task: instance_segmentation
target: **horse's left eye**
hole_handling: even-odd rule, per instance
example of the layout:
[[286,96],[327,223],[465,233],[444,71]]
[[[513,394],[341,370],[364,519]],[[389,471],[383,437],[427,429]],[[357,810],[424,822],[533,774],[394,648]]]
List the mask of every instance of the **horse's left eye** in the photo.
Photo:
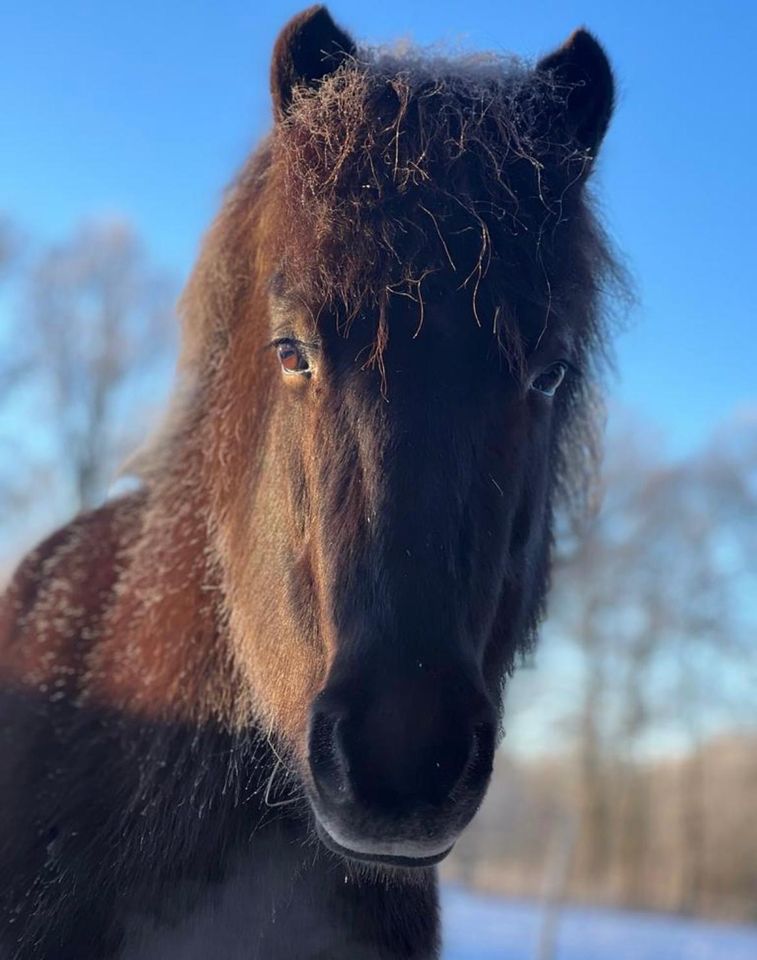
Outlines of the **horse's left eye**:
[[281,340],[276,344],[276,348],[280,363],[283,371],[287,373],[303,373],[309,370],[309,365],[307,359],[302,352],[298,345],[293,340]]
[[531,388],[547,397],[553,397],[562,383],[567,373],[567,364],[562,361],[559,361],[552,364],[541,372],[531,383]]

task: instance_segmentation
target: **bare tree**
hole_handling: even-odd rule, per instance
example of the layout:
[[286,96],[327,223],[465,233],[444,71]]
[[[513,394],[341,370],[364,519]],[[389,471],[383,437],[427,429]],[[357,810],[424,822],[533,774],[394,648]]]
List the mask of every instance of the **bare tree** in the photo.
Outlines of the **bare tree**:
[[142,244],[133,229],[125,222],[113,221],[81,227],[69,241],[46,252],[30,273],[27,303],[32,334],[35,375],[46,401],[57,470],[67,476],[77,507],[90,507],[102,497],[117,462],[138,435],[145,413],[144,396],[160,395],[172,336],[171,293],[167,283],[149,266]]
[[[15,284],[21,271],[21,251],[23,245],[19,230],[10,217],[0,215],[0,309],[3,321],[0,325],[0,411],[6,411],[16,391],[29,375],[32,367],[27,341],[22,340],[12,321]],[[23,461],[19,439],[15,432],[0,429],[0,519],[11,512],[20,510],[26,506],[29,486],[18,474],[16,467]],[[0,567],[0,581],[3,572]]]
[[83,225],[62,243],[36,252],[29,241],[19,244],[20,232],[8,221],[0,221],[0,308],[6,314],[0,332],[0,574],[11,566],[15,557],[35,539],[76,510],[92,506],[103,498],[121,460],[148,432],[152,416],[161,408],[170,381],[175,333],[173,282],[153,267],[135,230],[126,222],[117,220]]
[[700,749],[718,707],[735,719],[737,707],[731,683],[724,683],[722,695],[713,685],[713,676],[726,677],[755,659],[751,628],[742,621],[747,578],[754,570],[757,459],[757,425],[746,420],[698,454],[673,465],[649,455],[650,444],[643,431],[625,432],[611,442],[606,466],[604,504],[579,541],[562,553],[551,607],[554,631],[572,645],[584,669],[573,714],[581,817],[575,871],[589,886],[614,882],[624,903],[642,903],[648,897],[653,858],[650,846],[651,799],[644,751],[670,737],[687,742],[690,761],[681,768],[680,816],[682,877],[679,907],[697,910],[706,872],[705,855],[707,844]]
[[14,233],[11,221],[7,216],[0,215],[0,276],[1,278],[7,265],[13,259],[14,242],[13,237]]

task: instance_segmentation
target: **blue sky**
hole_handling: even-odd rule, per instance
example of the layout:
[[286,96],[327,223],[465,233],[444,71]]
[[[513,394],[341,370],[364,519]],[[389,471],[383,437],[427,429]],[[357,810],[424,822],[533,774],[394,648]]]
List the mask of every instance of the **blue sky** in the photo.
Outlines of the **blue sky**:
[[[635,275],[640,298],[631,329],[619,341],[620,379],[614,389],[621,402],[660,423],[674,451],[687,451],[733,409],[756,406],[753,280],[757,259],[757,197],[752,169],[757,148],[753,48],[757,27],[757,4],[748,0],[722,2],[559,0],[380,3],[363,6],[338,0],[330,5],[336,18],[362,40],[385,41],[401,37],[537,55],[560,43],[573,28],[584,23],[602,40],[615,65],[620,87],[620,104],[604,151],[598,179],[607,220]],[[270,121],[267,82],[269,55],[278,28],[302,5],[248,0],[167,0],[147,2],[20,0],[0,12],[0,208],[40,239],[58,239],[84,217],[118,213],[130,218],[147,239],[153,258],[183,279],[190,267],[203,231],[217,207],[223,187]]]

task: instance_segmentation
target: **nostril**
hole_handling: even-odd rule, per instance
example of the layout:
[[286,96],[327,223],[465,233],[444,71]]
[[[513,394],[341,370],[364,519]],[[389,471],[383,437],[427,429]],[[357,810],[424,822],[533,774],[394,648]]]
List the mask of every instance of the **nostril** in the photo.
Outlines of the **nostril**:
[[309,758],[312,776],[317,789],[323,798],[333,803],[344,803],[351,798],[347,765],[342,747],[340,734],[341,718],[323,710],[317,710],[312,714],[309,741]]
[[473,729],[469,756],[457,785],[456,789],[483,790],[491,774],[493,763],[494,750],[496,739],[494,724],[482,722],[475,725]]

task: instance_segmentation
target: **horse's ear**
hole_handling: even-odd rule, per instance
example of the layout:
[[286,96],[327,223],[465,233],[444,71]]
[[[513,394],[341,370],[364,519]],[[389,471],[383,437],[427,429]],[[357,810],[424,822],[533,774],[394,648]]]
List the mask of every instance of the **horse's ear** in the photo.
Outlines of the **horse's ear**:
[[537,64],[538,71],[550,74],[556,86],[559,97],[564,104],[562,120],[567,128],[568,134],[580,148],[595,156],[608,127],[614,104],[614,81],[611,67],[602,47],[588,31],[580,29],[572,34],[564,44]]
[[292,99],[294,88],[298,86],[314,86],[325,77],[336,70],[348,57],[354,56],[356,49],[354,41],[334,23],[326,7],[317,4],[305,10],[290,20],[280,33],[275,44],[271,67],[271,87],[275,116],[280,120],[288,112]]

